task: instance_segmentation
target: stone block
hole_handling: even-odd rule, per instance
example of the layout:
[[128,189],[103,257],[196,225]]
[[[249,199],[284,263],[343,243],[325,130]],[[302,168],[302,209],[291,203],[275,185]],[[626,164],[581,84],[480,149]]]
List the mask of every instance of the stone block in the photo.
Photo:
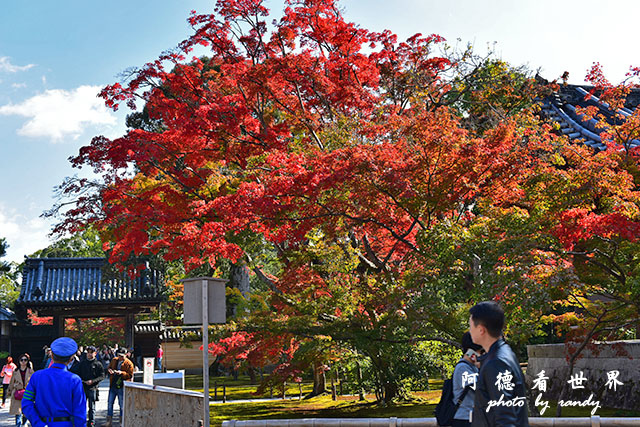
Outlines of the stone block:
[[[584,389],[571,390],[571,398],[580,400],[585,399],[592,393],[607,407],[635,410],[640,407],[640,340],[598,343],[596,349],[585,349],[581,358],[577,360],[573,372],[577,375],[581,370],[587,379]],[[549,379],[547,391],[544,395],[545,399],[557,399],[563,384],[567,379],[569,368],[568,362],[565,356],[565,344],[548,344],[544,345],[528,346],[528,366],[526,376],[527,384],[531,387],[535,376],[543,370]],[[620,372],[616,380],[623,382],[614,390],[606,384],[609,379],[608,374],[614,371]]]

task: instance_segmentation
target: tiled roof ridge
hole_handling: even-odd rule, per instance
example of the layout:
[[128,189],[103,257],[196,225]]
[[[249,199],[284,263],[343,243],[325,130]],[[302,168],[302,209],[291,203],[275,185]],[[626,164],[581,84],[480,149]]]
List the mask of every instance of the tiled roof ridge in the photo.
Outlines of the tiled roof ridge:
[[106,258],[92,257],[83,258],[28,258],[25,265],[21,290],[17,303],[25,305],[75,304],[82,303],[89,304],[107,302],[133,302],[156,301],[162,298],[163,284],[163,277],[160,271],[148,268],[141,271],[139,275],[133,278],[122,272],[110,271],[111,266]]
[[[609,105],[599,99],[597,90],[587,101],[585,98],[593,87],[588,85],[560,84],[559,90],[556,91],[542,101],[542,114],[559,125],[558,131],[573,141],[586,145],[597,151],[601,151],[607,149],[606,141],[601,141],[600,132],[595,119],[587,119],[578,113],[576,106],[592,105],[597,106],[607,121],[614,116]],[[617,111],[624,116],[630,116],[640,103],[640,89],[635,89],[627,98],[627,102],[624,107]],[[629,143],[632,148],[640,145],[640,141],[634,140]]]

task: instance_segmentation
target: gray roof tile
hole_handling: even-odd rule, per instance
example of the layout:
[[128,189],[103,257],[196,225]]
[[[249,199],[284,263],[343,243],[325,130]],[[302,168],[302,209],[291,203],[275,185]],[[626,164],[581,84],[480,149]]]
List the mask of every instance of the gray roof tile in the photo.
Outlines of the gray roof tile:
[[138,277],[132,278],[125,273],[119,273],[109,265],[105,258],[28,258],[25,262],[22,287],[17,303],[26,306],[38,306],[75,303],[79,304],[88,303],[134,303],[157,302],[161,300],[164,287],[163,279],[159,271],[148,269],[144,270]]

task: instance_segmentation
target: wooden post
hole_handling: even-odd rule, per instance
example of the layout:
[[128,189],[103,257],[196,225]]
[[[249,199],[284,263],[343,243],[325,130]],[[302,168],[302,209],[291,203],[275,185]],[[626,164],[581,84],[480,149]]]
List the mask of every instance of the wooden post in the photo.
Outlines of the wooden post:
[[59,315],[55,315],[54,317],[53,315],[53,324],[56,335],[57,334],[56,338],[63,337],[64,337],[65,325],[65,319],[63,316]]
[[226,392],[226,385],[227,384],[223,383],[223,403],[226,403],[227,399]]
[[286,399],[286,381],[283,382],[282,391],[282,398],[283,400]]
[[299,384],[299,400],[302,400],[302,382],[297,383]]
[[128,350],[134,347],[134,334],[135,318],[134,314],[127,314],[125,317],[125,344]]
[[334,378],[332,375],[331,380],[331,386],[332,400],[335,401],[337,400],[336,390],[336,386],[334,382]]

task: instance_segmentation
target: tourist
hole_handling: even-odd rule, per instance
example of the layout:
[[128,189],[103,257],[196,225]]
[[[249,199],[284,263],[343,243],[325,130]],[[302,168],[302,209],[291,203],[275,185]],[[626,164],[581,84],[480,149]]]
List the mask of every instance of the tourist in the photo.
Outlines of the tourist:
[[15,415],[16,423],[16,427],[20,427],[26,425],[26,418],[22,413],[21,405],[24,391],[34,371],[31,362],[30,357],[26,352],[18,358],[19,364],[13,375],[9,384],[8,391],[11,399],[10,404],[9,414]]
[[82,354],[80,350],[81,349],[78,349],[68,365],[68,369],[72,372],[78,375],[78,371],[81,360],[81,356]]
[[[496,302],[487,301],[476,304],[469,310],[470,314],[469,323],[471,337],[474,343],[482,346],[487,353],[480,358],[480,367],[475,395],[471,426],[480,426],[495,427],[508,426],[529,427],[528,421],[526,395],[524,376],[515,355],[509,346],[502,338],[502,332],[504,325],[504,311]],[[505,404],[496,404],[501,401]]]
[[111,349],[105,344],[103,344],[102,349],[100,353],[100,359],[103,365],[104,370],[106,371],[112,358],[113,358],[113,354],[111,353]]
[[1,407],[4,408],[5,406],[7,391],[8,387],[14,371],[16,367],[11,356],[8,356],[5,364],[0,372],[0,377],[2,377],[2,389],[3,387],[2,403]]
[[133,349],[129,348],[126,348],[126,358],[130,361],[131,361],[134,366],[134,370],[137,366],[135,362],[134,353]]
[[105,374],[103,366],[96,358],[97,350],[94,346],[88,346],[86,350],[86,358],[79,363],[79,368],[77,373],[82,380],[88,406],[87,423],[87,427],[94,427],[95,423],[95,404],[97,396],[97,391],[99,383],[105,378]]
[[77,343],[71,338],[63,337],[57,339],[51,344],[52,358],[53,362],[50,368],[35,372],[28,383],[22,399],[22,409],[24,414],[34,427],[51,426],[66,426],[73,425],[77,427],[83,427],[86,423],[86,399],[80,378],[65,368],[77,351]]
[[163,356],[164,352],[161,344],[159,344],[158,347],[156,356],[157,364],[157,369],[162,372],[162,364]]
[[49,347],[45,346],[44,353],[44,357],[40,369],[46,369],[50,366],[52,362],[51,355],[51,350]]
[[110,375],[110,384],[108,400],[107,419],[105,427],[111,427],[114,408],[114,403],[117,396],[120,416],[120,421],[122,421],[123,400],[124,388],[124,381],[130,380],[133,376],[134,369],[133,364],[126,356],[127,349],[123,348],[119,348],[116,353],[117,357],[112,360],[106,372]]
[[135,364],[138,369],[142,369],[143,367],[143,360],[142,349],[139,343],[136,343],[134,347],[134,352]]
[[465,427],[470,426],[471,413],[473,409],[475,394],[476,384],[478,373],[479,363],[477,359],[482,349],[480,345],[473,343],[470,333],[466,332],[462,337],[461,341],[463,356],[455,367],[453,374],[453,401],[457,402],[465,392],[464,397],[457,410],[454,416],[452,427]]

